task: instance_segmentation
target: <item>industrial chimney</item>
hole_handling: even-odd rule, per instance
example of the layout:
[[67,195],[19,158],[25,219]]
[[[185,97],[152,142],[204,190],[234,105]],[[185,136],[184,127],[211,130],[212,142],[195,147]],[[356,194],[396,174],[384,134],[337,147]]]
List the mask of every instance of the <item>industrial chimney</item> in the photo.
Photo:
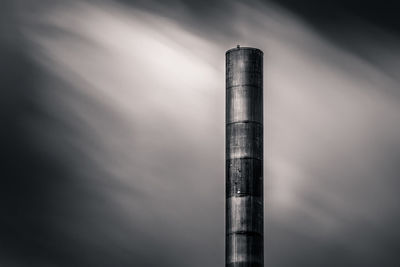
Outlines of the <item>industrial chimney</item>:
[[263,130],[263,51],[253,48],[236,46],[238,47],[226,51],[226,242],[225,246],[226,252],[226,267],[264,267],[263,242]]

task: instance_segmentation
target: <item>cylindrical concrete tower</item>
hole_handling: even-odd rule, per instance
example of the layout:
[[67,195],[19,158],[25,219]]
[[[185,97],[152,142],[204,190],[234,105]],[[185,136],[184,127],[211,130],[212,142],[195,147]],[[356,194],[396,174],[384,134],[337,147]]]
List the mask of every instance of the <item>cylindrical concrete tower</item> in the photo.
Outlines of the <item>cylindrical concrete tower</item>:
[[226,267],[264,267],[263,244],[263,123],[263,52],[256,48],[239,47],[226,51]]

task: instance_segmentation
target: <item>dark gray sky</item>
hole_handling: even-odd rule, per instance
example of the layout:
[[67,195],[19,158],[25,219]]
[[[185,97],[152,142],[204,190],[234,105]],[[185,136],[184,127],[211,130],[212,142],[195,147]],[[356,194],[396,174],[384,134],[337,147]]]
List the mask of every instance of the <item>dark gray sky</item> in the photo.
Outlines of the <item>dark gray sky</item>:
[[0,224],[0,266],[76,267],[85,266],[224,266],[224,56],[226,50],[238,44],[257,47],[265,51],[265,123],[265,266],[396,266],[400,260],[399,202],[400,148],[399,39],[400,27],[393,4],[365,1],[309,1],[226,1],[25,1],[2,1],[0,30],[1,72],[1,160],[4,164],[0,189],[2,217]]

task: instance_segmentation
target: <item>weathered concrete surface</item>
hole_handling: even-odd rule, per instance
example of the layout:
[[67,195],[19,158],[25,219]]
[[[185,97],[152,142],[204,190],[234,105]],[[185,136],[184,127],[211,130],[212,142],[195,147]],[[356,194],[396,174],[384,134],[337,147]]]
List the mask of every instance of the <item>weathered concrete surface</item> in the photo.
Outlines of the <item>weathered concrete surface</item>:
[[263,246],[263,115],[263,53],[260,49],[242,47],[226,51],[226,267],[264,267]]

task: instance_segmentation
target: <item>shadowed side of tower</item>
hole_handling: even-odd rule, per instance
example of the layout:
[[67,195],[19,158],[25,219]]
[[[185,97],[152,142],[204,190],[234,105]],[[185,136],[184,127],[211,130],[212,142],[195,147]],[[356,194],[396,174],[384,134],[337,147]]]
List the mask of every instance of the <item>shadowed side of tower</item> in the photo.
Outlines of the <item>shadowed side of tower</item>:
[[226,248],[226,267],[264,267],[263,244],[263,123],[263,52],[259,49],[243,47],[237,47],[226,52]]

